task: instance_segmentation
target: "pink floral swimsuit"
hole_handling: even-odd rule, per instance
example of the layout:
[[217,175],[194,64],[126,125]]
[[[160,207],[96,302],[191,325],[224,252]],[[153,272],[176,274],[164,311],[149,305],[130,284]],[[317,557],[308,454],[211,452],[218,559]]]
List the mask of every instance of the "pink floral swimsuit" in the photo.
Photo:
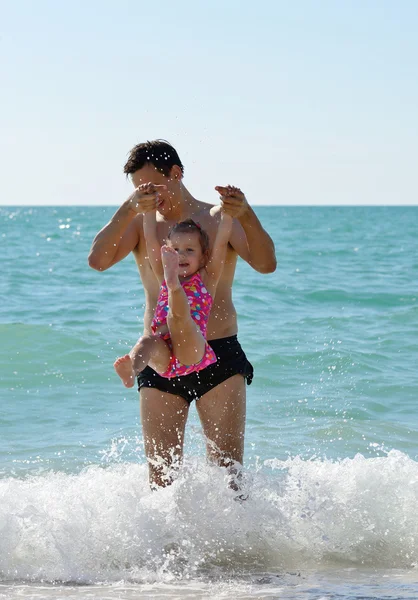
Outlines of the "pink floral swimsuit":
[[[172,345],[169,332],[162,334],[158,334],[157,329],[167,324],[168,303],[168,289],[165,281],[163,281],[160,291],[151,327],[153,334],[158,335],[167,343],[171,351],[170,361],[166,371],[160,374],[162,377],[169,378],[184,376],[201,370],[216,362],[217,358],[210,345],[206,342],[205,352],[203,357],[198,363],[186,366],[179,362],[172,351]],[[182,286],[187,296],[190,307],[191,316],[200,329],[204,338],[206,338],[207,325],[213,300],[205,286],[198,271],[191,278],[184,282],[182,282]]]

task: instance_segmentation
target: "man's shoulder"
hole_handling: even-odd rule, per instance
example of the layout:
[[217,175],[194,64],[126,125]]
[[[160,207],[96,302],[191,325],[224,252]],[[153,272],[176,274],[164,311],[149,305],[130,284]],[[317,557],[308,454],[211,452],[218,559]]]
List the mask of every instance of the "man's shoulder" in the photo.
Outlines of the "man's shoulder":
[[201,201],[197,201],[197,205],[195,208],[193,217],[198,218],[204,218],[210,220],[213,218],[217,219],[217,218],[220,213],[220,205],[214,205],[213,203],[209,203]]

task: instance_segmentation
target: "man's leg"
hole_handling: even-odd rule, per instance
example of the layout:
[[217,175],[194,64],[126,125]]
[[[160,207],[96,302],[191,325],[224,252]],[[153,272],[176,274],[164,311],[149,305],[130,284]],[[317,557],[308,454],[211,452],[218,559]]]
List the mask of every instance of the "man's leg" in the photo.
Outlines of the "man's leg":
[[182,461],[185,426],[188,414],[189,404],[184,398],[152,388],[143,387],[140,391],[140,409],[146,455],[149,463],[149,478],[151,487],[165,487],[171,483],[170,468],[177,468]]
[[234,463],[243,464],[246,405],[246,393],[245,380],[242,375],[237,374],[218,385],[201,397],[196,403],[197,409],[207,441],[207,455],[210,460],[222,466],[231,468],[231,473],[234,474]]

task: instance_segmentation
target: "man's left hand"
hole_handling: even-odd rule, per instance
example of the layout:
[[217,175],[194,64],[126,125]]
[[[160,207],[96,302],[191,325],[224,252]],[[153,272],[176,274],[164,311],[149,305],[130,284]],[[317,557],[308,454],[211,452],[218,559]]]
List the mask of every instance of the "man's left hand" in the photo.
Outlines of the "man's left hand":
[[215,189],[220,195],[220,202],[223,211],[233,217],[238,219],[244,215],[249,209],[249,204],[243,192],[237,187],[229,185],[227,186],[216,186]]

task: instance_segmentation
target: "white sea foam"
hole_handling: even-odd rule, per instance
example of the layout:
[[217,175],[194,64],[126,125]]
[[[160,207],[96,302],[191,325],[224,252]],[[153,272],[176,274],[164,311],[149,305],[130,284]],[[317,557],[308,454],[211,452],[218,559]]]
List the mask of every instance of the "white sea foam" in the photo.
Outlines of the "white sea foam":
[[236,502],[236,493],[227,486],[224,470],[208,466],[199,459],[187,460],[182,473],[171,487],[155,492],[149,491],[146,466],[127,463],[104,468],[93,466],[76,475],[53,473],[21,479],[9,478],[0,480],[0,579],[17,581],[116,582],[166,583],[180,579],[208,578],[216,579],[219,575],[237,577],[250,573],[282,573],[297,569],[340,566],[399,568],[413,568],[418,562],[418,522],[416,518],[418,494],[418,464],[400,451],[391,451],[387,457],[367,459],[361,456],[336,462],[321,460],[306,461],[297,457],[282,461],[275,459],[267,461],[267,470],[246,473],[245,484],[248,500]]

